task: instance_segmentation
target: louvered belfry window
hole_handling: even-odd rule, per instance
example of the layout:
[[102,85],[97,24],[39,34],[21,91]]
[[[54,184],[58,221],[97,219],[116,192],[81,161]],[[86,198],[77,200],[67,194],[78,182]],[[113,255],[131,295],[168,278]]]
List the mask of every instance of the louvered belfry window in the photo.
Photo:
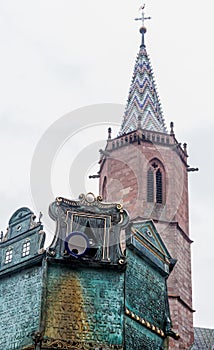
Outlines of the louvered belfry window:
[[163,189],[163,180],[164,172],[163,167],[159,161],[155,160],[156,161],[151,162],[147,174],[147,202],[154,203],[162,204],[163,202],[163,194],[164,196]]
[[161,204],[163,201],[162,184],[162,174],[160,169],[158,169],[156,173],[156,202]]
[[153,170],[151,169],[148,170],[147,181],[147,201],[149,202],[153,202],[154,200],[154,177]]

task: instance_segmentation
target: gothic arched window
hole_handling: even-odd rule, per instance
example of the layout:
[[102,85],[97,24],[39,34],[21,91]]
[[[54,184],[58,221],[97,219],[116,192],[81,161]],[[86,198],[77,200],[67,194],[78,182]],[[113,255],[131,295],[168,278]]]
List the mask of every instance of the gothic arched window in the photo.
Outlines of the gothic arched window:
[[147,201],[151,203],[155,203],[162,204],[164,201],[164,197],[165,193],[164,188],[164,170],[163,166],[160,161],[156,160],[154,160],[150,162],[147,174]]

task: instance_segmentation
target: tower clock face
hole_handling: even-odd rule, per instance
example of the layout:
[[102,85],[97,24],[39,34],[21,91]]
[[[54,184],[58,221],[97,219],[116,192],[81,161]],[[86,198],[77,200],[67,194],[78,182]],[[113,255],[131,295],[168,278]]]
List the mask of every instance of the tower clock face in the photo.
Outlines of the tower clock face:
[[88,238],[84,233],[74,231],[76,232],[73,232],[66,237],[65,244],[65,248],[68,253],[72,256],[76,257],[80,257],[86,254],[90,246],[90,243]]

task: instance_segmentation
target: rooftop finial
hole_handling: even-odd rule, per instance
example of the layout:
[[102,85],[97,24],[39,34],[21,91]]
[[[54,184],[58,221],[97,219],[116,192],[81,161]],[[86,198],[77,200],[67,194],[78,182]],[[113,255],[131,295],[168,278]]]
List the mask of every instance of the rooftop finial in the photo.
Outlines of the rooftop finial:
[[142,21],[142,25],[140,29],[140,33],[142,34],[142,42],[141,47],[144,47],[145,46],[144,37],[145,32],[146,34],[145,20],[151,19],[151,17],[145,17],[145,11],[144,13],[145,5],[144,3],[143,6],[142,5],[139,9],[140,12],[142,9],[142,17],[138,18],[135,18],[136,21]]

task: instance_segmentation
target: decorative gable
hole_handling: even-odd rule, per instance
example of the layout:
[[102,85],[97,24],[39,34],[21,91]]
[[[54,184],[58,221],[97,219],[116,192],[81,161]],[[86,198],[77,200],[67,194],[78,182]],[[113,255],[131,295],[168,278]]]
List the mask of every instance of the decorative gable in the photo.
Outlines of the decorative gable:
[[[125,298],[127,321],[127,329],[128,331],[127,344],[131,336],[135,333],[135,340],[140,331],[140,336],[142,348],[149,349],[163,349],[160,341],[169,336],[177,340],[180,337],[172,329],[168,299],[166,280],[174,266],[176,261],[172,259],[166,247],[157,231],[153,221],[146,221],[132,222],[126,230],[127,246],[127,256],[128,264],[126,272],[126,287]],[[149,348],[148,341],[149,337],[152,341]],[[143,329],[138,326],[143,324]]]
[[14,213],[9,221],[9,227],[7,239],[9,239],[19,235],[25,232],[30,229],[33,225],[33,224],[35,217],[33,213],[30,209],[24,207],[19,209]]
[[169,275],[175,264],[176,260],[172,259],[164,243],[156,229],[156,228],[152,220],[147,220],[149,221],[144,221],[132,223],[131,224],[126,233],[127,235],[128,241],[127,241],[130,248],[135,250],[139,255],[143,255],[146,260],[151,264],[157,266],[163,274]]
[[33,212],[29,209],[24,207],[19,209],[14,213],[9,221],[9,225],[5,236],[2,236],[0,243],[0,275],[9,273],[13,270],[19,269],[30,264],[44,253],[45,232],[43,231],[43,227],[40,221],[40,218],[38,222],[35,221],[36,217]]

